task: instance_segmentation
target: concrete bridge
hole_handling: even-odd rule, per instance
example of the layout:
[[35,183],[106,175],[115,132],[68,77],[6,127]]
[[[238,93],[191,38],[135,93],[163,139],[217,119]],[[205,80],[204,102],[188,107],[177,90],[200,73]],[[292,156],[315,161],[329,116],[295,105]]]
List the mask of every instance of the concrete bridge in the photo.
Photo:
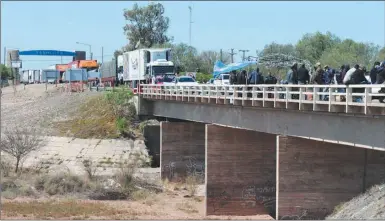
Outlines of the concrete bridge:
[[[161,122],[160,131],[162,179],[180,181],[193,174],[206,184],[206,215],[251,215],[267,213],[278,219],[322,219],[332,212],[335,206],[356,196],[374,185],[385,181],[385,105],[372,99],[379,95],[372,93],[372,86],[366,85],[363,93],[355,93],[354,87],[338,86],[345,89],[344,93],[337,92],[337,86],[330,86],[328,92],[320,92],[321,86],[309,85],[300,86],[296,85],[210,86],[206,85],[184,86],[171,85],[167,86],[142,85],[143,90],[138,97],[138,114],[182,119],[192,122]],[[327,101],[321,100],[319,96],[328,96]],[[357,103],[357,97],[362,101]]]

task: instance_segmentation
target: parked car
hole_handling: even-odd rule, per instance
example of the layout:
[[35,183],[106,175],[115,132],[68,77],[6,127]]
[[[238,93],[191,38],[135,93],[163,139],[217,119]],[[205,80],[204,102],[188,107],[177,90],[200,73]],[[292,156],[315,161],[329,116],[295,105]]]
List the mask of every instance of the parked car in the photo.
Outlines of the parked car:
[[199,83],[195,81],[196,80],[189,76],[181,76],[183,77],[178,77],[173,80],[172,83],[176,84],[177,85],[186,86],[190,86],[199,85]]

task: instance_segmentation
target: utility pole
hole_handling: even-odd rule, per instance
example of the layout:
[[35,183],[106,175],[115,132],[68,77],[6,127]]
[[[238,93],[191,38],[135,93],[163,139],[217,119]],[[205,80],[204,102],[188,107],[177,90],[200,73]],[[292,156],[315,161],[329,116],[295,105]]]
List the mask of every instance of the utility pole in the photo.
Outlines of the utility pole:
[[231,51],[230,56],[231,54],[231,63],[234,63],[234,59],[233,58],[236,53],[235,54],[234,49],[230,49]]
[[224,62],[223,61],[223,52],[221,48],[220,50],[220,61]]
[[245,53],[250,51],[248,50],[240,50],[238,51],[243,53],[242,57],[242,61],[246,60],[245,59]]
[[187,7],[189,8],[189,45],[191,48],[191,43],[192,27],[192,22],[193,24],[192,19],[192,9],[191,5]]
[[6,47],[4,47],[4,65],[6,65]]

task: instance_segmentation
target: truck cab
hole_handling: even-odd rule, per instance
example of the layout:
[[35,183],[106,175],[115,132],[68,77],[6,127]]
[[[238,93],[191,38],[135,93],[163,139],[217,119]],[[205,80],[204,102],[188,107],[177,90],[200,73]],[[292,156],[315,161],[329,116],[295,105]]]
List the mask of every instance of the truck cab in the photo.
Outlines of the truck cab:
[[146,69],[146,76],[150,77],[152,80],[152,78],[156,78],[161,76],[170,75],[175,75],[174,70],[174,66],[173,62],[165,60],[166,59],[159,59],[159,60],[148,63]]

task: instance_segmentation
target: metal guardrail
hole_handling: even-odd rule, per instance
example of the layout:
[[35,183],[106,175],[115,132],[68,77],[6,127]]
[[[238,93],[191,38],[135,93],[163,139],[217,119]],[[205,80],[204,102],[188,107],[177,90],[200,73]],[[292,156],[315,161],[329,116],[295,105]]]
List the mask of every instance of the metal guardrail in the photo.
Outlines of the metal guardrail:
[[167,85],[146,84],[141,85],[142,91],[139,95],[146,99],[175,100],[173,101],[217,104],[246,106],[259,107],[288,109],[304,111],[321,111],[341,113],[353,113],[369,115],[385,115],[385,104],[379,102],[379,98],[385,98],[385,94],[378,93],[381,87],[385,87],[385,85],[282,85],[278,84],[274,85],[209,85],[205,84],[197,85]]

